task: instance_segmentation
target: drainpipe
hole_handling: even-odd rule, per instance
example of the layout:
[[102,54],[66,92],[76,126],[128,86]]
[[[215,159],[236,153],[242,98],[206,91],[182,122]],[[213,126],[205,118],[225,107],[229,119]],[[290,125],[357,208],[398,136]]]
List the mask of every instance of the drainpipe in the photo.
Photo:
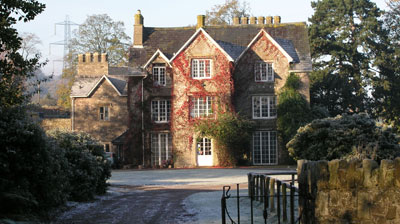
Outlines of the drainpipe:
[[142,90],[141,97],[141,104],[142,108],[141,112],[142,130],[142,157],[143,163],[142,161],[143,168],[145,164],[145,150],[144,143],[145,145],[144,138],[144,112],[143,108],[144,104],[144,95],[143,82],[144,78],[146,78],[147,77],[143,77],[141,81],[141,86]]
[[75,98],[73,97],[71,97],[71,131],[74,131],[74,118],[75,120],[74,111],[74,104]]

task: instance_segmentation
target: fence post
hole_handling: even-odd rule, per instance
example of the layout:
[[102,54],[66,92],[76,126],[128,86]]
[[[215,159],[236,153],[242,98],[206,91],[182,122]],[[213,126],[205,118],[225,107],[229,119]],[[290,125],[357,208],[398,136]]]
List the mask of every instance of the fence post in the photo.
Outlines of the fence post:
[[286,222],[287,220],[287,185],[288,184],[284,183],[282,185],[282,210],[283,208],[282,213],[283,221]]
[[250,173],[248,173],[248,195],[251,196],[252,183],[251,179],[252,181],[252,174]]
[[275,180],[276,179],[272,178],[270,180],[270,211],[273,212],[275,211],[274,201],[275,193]]
[[294,224],[295,223],[294,210],[294,202],[295,192],[295,188],[296,187],[292,186],[290,188],[290,214],[291,224]]
[[265,189],[264,191],[265,185],[265,175],[260,175],[260,202],[264,202],[264,197]]
[[256,175],[255,178],[256,178],[255,181],[255,187],[256,185],[255,192],[255,200],[258,201],[259,193],[259,175]]
[[225,215],[226,203],[225,193],[225,189],[224,188],[223,193],[221,200],[221,212],[222,224],[226,224],[226,219]]
[[265,185],[265,189],[264,189],[266,197],[266,201],[264,203],[266,204],[266,208],[270,207],[269,206],[269,200],[268,200],[270,185],[270,178],[268,175],[266,178]]
[[238,224],[240,224],[240,193],[239,184],[237,184],[237,210],[238,220]]
[[280,200],[281,192],[281,181],[279,180],[276,181],[277,189],[277,210],[278,224],[280,224],[281,216],[281,204]]

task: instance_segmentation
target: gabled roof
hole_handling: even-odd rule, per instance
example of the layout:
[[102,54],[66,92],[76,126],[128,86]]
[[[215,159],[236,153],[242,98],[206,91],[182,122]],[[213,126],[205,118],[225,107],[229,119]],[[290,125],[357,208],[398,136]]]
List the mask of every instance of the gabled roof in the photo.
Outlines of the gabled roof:
[[120,96],[127,96],[126,88],[127,84],[125,80],[114,77],[116,76],[112,77],[104,75],[101,77],[86,77],[84,78],[78,77],[74,83],[71,89],[71,97],[89,97],[101,83],[104,80],[108,81],[109,83],[118,94]]
[[[302,22],[296,23],[267,24],[245,25],[239,25],[207,26],[203,28],[206,32],[232,59],[236,60],[240,53],[247,48],[250,43],[259,32],[263,29],[296,61],[291,66],[293,70],[304,71],[308,71],[312,70],[308,33],[306,23]],[[130,48],[130,66],[137,67],[145,65],[158,49],[168,58],[172,58],[182,47],[196,32],[196,28],[192,27],[164,28],[144,27],[143,48]]]
[[227,58],[230,61],[234,61],[232,57],[213,39],[203,28],[199,28],[189,39],[174,55],[170,60],[172,62],[175,58],[177,56],[192,43],[197,36],[201,33],[205,35],[207,39],[213,43]]
[[[253,38],[253,39],[249,44],[246,49],[242,52],[236,60],[235,62],[239,61],[242,56],[246,53],[259,38],[260,36],[265,35],[270,42],[277,47],[280,52],[287,58],[289,63],[294,62],[294,60],[282,46],[273,38],[263,29]],[[289,48],[290,46],[290,45],[287,40],[282,40],[281,38],[281,43],[285,45],[284,46]],[[292,54],[296,54],[296,52],[291,51]]]
[[171,66],[169,62],[169,60],[158,48],[157,50],[153,55],[143,67],[144,69],[147,68],[147,67],[151,62],[157,58],[157,56],[161,56],[168,64],[170,66]]

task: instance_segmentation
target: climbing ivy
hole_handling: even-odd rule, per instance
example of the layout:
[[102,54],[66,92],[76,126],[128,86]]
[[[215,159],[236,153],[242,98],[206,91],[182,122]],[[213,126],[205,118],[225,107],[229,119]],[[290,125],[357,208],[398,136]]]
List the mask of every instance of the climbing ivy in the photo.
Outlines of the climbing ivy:
[[199,132],[201,137],[209,137],[215,140],[218,147],[216,147],[216,151],[220,166],[233,166],[245,163],[249,158],[251,135],[254,126],[253,122],[245,119],[233,112],[228,112],[222,113],[222,112],[217,115],[217,119],[213,120],[207,119],[201,120],[195,124],[195,130]]

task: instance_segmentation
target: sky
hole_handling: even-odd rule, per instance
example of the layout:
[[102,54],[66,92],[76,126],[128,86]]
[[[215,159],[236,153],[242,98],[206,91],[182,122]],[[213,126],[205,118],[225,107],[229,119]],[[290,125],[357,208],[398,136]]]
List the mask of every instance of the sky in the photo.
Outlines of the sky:
[[[46,9],[33,20],[27,23],[19,23],[15,26],[19,33],[27,32],[36,34],[43,43],[37,48],[41,51],[43,60],[48,60],[47,64],[43,69],[46,75],[60,75],[62,66],[63,45],[49,45],[64,40],[64,26],[54,25],[57,23],[62,23],[68,15],[71,22],[78,24],[82,24],[89,15],[98,14],[107,14],[115,21],[120,21],[124,22],[126,33],[132,38],[133,32],[134,14],[140,9],[144,19],[144,26],[153,27],[175,27],[192,25],[196,24],[196,15],[203,15],[214,6],[218,4],[223,4],[226,0],[37,0],[40,2],[46,4]],[[308,21],[308,18],[312,16],[311,0],[247,0],[251,10],[251,14],[255,16],[281,16],[282,23],[289,22],[297,22]],[[377,4],[379,8],[386,9],[386,5],[385,0],[370,0]],[[71,30],[77,29],[78,26],[71,26]]]

